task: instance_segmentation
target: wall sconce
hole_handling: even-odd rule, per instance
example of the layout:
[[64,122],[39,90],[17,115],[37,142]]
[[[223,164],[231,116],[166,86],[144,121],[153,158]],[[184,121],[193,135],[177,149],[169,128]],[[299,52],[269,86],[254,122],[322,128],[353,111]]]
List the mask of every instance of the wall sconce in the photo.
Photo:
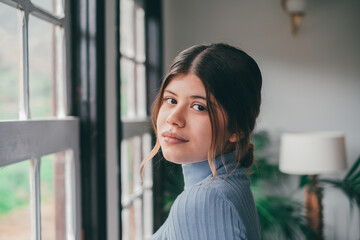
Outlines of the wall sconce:
[[290,15],[291,23],[291,31],[294,36],[296,36],[299,30],[300,25],[303,17],[305,14],[306,4],[306,0],[281,0],[281,3],[284,10],[286,12]]
[[313,132],[311,133],[287,133],[282,135],[281,140],[279,169],[285,173],[299,175],[310,175],[310,182],[305,189],[305,202],[307,219],[309,225],[320,238],[323,239],[323,221],[322,188],[318,185],[317,176],[319,174],[333,172],[346,168],[345,139],[343,133],[331,132]]

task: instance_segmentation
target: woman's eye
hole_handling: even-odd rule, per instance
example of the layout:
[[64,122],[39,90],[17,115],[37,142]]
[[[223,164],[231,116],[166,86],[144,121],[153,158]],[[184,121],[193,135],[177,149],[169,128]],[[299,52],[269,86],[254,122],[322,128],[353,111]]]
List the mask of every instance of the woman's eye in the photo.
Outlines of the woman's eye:
[[194,104],[193,107],[196,111],[201,111],[199,112],[204,111],[207,109],[203,106],[198,104]]
[[167,103],[168,104],[176,104],[177,103],[175,99],[171,98],[167,97],[169,98],[165,98],[165,100]]

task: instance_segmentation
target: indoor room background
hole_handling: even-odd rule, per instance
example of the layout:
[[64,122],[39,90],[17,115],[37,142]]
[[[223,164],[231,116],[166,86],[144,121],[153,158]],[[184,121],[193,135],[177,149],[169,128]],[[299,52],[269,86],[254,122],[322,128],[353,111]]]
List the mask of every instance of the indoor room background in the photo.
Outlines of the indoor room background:
[[[283,132],[306,131],[340,131],[345,133],[348,166],[355,162],[360,153],[360,27],[360,2],[356,0],[346,0],[342,1],[328,0],[307,1],[306,9],[297,36],[292,35],[290,27],[290,17],[281,7],[281,1],[255,0],[228,0],[224,1],[212,0],[184,0],[180,1],[163,0],[164,50],[164,70],[168,68],[172,58],[180,51],[194,44],[216,42],[225,42],[239,47],[249,53],[258,62],[263,75],[262,106],[260,116],[257,123],[257,131],[266,130],[271,138],[271,149],[273,161],[278,162],[280,137]],[[357,239],[359,235],[359,214],[355,211],[351,217],[348,200],[338,190],[325,190],[323,202],[324,206],[325,239]],[[328,175],[327,177],[342,177],[346,171]],[[302,192],[296,195],[301,201],[303,196]]]

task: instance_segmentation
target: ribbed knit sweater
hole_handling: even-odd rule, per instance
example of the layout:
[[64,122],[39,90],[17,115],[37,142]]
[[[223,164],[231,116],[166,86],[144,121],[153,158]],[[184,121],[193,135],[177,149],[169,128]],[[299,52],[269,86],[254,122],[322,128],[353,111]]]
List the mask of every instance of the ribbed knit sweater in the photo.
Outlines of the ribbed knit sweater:
[[252,194],[250,188],[250,182],[247,176],[245,169],[241,167],[235,168],[235,153],[229,153],[215,159],[217,174],[214,181],[212,181],[212,173],[207,161],[182,166],[185,184],[185,189],[176,199],[165,222],[159,229],[150,239],[173,240],[205,240],[260,239],[260,230],[258,218]]

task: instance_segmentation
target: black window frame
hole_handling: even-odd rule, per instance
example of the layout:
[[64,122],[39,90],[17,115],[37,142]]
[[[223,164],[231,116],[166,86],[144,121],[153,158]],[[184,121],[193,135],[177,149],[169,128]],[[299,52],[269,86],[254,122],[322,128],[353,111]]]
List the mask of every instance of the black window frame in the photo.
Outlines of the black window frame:
[[[106,100],[106,83],[106,79],[105,28],[105,1],[98,0],[71,1],[70,15],[71,45],[72,50],[70,55],[72,86],[72,115],[80,117],[80,151],[81,173],[81,191],[82,207],[81,211],[82,227],[82,238],[87,239],[107,239],[106,194]],[[146,39],[146,71],[148,99],[147,111],[150,112],[151,104],[155,98],[153,89],[158,89],[161,80],[162,68],[162,23],[161,0],[144,0]],[[117,105],[117,118],[118,130],[117,139],[119,148],[118,153],[119,172],[121,172],[121,152],[120,145],[124,132],[124,125],[121,120],[120,111],[120,68],[117,67]],[[154,212],[160,212],[161,204],[157,200],[162,188],[156,184],[161,181],[156,173],[154,181]],[[154,213],[154,229],[158,228],[163,221],[163,217]],[[116,0],[117,10],[117,36],[119,36],[119,0]],[[121,203],[119,200],[119,236],[121,240]],[[156,32],[148,31],[150,22],[156,27]],[[120,56],[118,55],[116,65],[120,66]],[[118,184],[121,188],[121,178],[119,174]],[[119,199],[121,199],[121,189],[119,189]],[[117,39],[117,47],[119,48],[119,39]],[[148,59],[154,59],[150,64]],[[119,53],[119,49],[114,49]]]

